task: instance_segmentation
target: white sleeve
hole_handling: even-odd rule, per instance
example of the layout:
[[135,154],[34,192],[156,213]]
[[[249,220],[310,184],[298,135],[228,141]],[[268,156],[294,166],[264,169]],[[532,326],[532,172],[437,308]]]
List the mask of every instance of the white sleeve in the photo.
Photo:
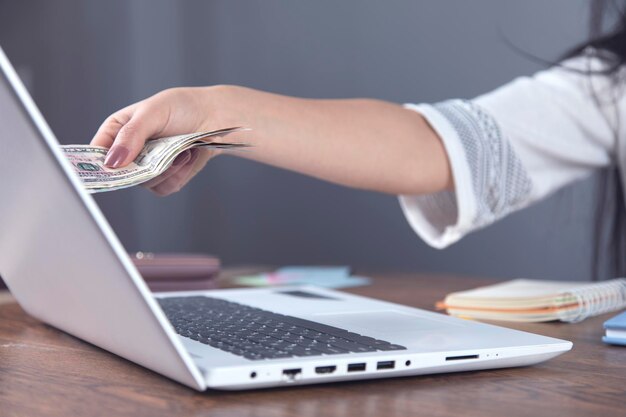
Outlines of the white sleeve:
[[425,104],[404,106],[420,113],[440,136],[448,156],[454,182],[454,190],[427,195],[400,195],[400,204],[410,225],[430,246],[444,248],[471,232],[490,224],[512,212],[527,206],[571,182],[589,175],[596,169],[611,164],[616,151],[617,105],[610,80],[604,75],[590,75],[586,72],[603,68],[601,62],[594,58],[582,57],[566,61],[562,65],[539,73],[531,77],[522,77],[492,92],[471,100],[451,100],[431,105]]

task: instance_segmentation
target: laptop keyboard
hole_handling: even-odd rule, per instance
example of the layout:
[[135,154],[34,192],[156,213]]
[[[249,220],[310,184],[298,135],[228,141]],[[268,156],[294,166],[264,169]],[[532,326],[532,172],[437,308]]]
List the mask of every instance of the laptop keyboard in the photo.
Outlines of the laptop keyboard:
[[163,310],[178,334],[221,350],[253,360],[316,356],[348,353],[405,350],[405,347],[319,323],[276,313],[220,299],[202,296],[172,297],[157,299]]

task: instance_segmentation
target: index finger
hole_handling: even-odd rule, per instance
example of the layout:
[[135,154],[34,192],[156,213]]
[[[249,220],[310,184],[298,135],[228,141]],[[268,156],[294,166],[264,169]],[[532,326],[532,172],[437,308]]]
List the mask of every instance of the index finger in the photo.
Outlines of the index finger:
[[[130,112],[121,114],[119,119],[114,119],[109,122],[108,126],[103,129],[102,134],[98,140],[99,143],[110,144],[110,148],[105,159],[104,163],[107,167],[114,168],[124,167],[134,160],[139,154],[148,139],[152,138],[159,134],[167,123],[168,117],[166,108],[150,105],[150,101],[134,109]],[[126,118],[130,113],[130,119]]]
[[134,104],[118,111],[112,114],[104,120],[104,121],[100,126],[89,144],[95,146],[100,146],[110,148],[113,144],[117,135],[122,127],[129,121],[132,116],[136,104]]

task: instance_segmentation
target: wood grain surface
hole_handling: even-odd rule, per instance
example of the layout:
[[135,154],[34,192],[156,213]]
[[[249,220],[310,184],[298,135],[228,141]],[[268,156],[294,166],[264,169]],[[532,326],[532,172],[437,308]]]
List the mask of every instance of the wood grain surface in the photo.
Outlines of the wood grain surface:
[[[0,416],[206,416],[296,416],[300,417],[337,416],[507,416],[626,416],[626,348],[609,346],[601,342],[602,324],[609,316],[593,318],[577,324],[552,323],[536,324],[501,324],[519,329],[574,341],[574,350],[553,360],[530,367],[322,385],[271,389],[246,392],[229,392],[211,391],[199,393],[48,326],[28,316],[13,301],[0,305]],[[355,293],[427,309],[449,292],[470,288],[492,282],[484,279],[389,274],[375,277],[374,285],[350,290]]]

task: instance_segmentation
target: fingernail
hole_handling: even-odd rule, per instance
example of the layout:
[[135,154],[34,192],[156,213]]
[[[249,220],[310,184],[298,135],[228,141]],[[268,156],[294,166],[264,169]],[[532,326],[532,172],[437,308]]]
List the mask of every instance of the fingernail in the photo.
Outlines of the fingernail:
[[186,163],[190,160],[191,156],[190,154],[190,150],[187,150],[177,156],[173,162],[172,165],[177,167]]
[[131,151],[126,147],[122,145],[115,145],[108,152],[104,162],[105,166],[112,168],[117,168],[125,161]]

